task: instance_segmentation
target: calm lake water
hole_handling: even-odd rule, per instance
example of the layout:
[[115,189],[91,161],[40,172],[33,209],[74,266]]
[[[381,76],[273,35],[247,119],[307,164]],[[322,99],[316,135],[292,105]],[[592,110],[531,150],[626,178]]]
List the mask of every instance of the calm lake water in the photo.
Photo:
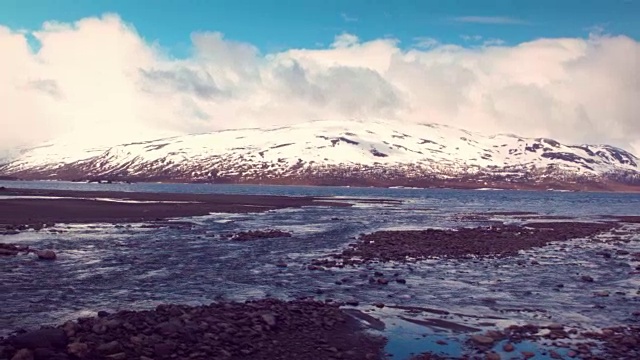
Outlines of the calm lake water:
[[[435,339],[443,338],[453,345],[437,348],[440,352],[454,356],[462,351],[455,341],[461,334],[450,329],[415,325],[400,318],[409,316],[421,319],[436,317],[433,313],[407,314],[395,309],[374,310],[370,305],[377,302],[445,310],[458,314],[437,318],[480,329],[502,327],[511,324],[560,322],[585,328],[635,322],[630,313],[640,305],[640,280],[630,256],[616,255],[610,258],[597,255],[601,250],[640,252],[639,229],[629,224],[624,235],[603,235],[595,239],[579,239],[524,252],[510,259],[452,260],[430,260],[415,264],[374,264],[366,268],[339,269],[319,272],[304,269],[311,259],[339,251],[359,234],[384,229],[447,228],[488,224],[492,221],[519,222],[506,216],[493,216],[487,221],[467,220],[466,214],[496,211],[528,211],[547,215],[576,217],[581,221],[599,221],[601,215],[640,215],[640,194],[458,190],[179,184],[90,184],[59,182],[0,182],[0,186],[51,189],[196,193],[250,194],[397,199],[402,203],[373,204],[349,200],[355,206],[348,208],[312,207],[279,210],[255,214],[212,214],[188,219],[197,224],[191,229],[145,228],[142,223],[124,227],[111,224],[55,225],[59,233],[27,231],[17,235],[0,236],[0,241],[54,249],[60,258],[53,262],[40,262],[29,256],[0,259],[0,335],[21,328],[31,328],[44,324],[55,324],[102,310],[145,309],[163,303],[201,304],[223,299],[240,300],[270,296],[285,299],[314,295],[317,299],[358,300],[370,314],[384,320],[387,326],[382,333],[390,339],[387,350],[397,359],[407,359],[410,353],[433,349]],[[220,233],[272,228],[290,231],[294,237],[237,243],[219,238]],[[408,284],[373,285],[360,275],[374,271],[400,275]],[[586,273],[597,280],[587,286],[579,278]],[[609,291],[611,296],[599,297],[592,295],[598,291]],[[274,266],[282,260],[289,265],[286,269]],[[336,286],[335,281],[347,278],[347,282]]]

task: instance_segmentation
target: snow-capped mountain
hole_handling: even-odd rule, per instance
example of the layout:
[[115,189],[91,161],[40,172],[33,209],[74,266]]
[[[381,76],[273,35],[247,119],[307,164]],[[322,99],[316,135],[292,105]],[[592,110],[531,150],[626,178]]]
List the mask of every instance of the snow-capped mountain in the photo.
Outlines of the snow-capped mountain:
[[317,121],[285,127],[217,131],[212,133],[182,136],[101,148],[78,149],[72,145],[52,143],[25,151],[15,159],[0,167],[0,176],[33,179],[87,180],[99,178],[113,180],[242,183],[335,185],[416,186],[582,189],[629,189],[640,184],[640,171],[637,157],[627,151],[607,145],[565,145],[547,138],[524,138],[513,135],[487,136],[444,125],[372,121]]

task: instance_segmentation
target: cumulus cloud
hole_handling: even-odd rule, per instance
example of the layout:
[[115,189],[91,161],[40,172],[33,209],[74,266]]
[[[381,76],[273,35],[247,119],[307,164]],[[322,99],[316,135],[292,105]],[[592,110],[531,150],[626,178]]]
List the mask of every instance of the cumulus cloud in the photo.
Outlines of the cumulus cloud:
[[640,101],[640,43],[628,37],[596,33],[587,38],[542,39],[511,46],[493,40],[472,48],[440,43],[425,36],[408,48],[402,48],[397,40],[388,38],[364,42],[352,34],[339,34],[328,48],[316,49],[294,49],[264,54],[253,45],[226,39],[221,33],[193,33],[191,56],[179,59],[170,57],[164,49],[143,39],[132,26],[113,14],[87,19],[70,24],[48,22],[32,34],[42,45],[37,52],[32,49],[24,32],[0,26],[0,129],[0,152],[60,137],[93,145],[139,140],[172,134],[196,133],[228,128],[288,124],[319,119],[369,119],[382,118],[413,122],[437,122],[488,133],[505,132],[523,135],[552,137],[562,141],[608,143],[628,148],[640,154]]
[[416,37],[415,39],[414,37],[415,44],[414,42],[414,47],[424,49],[430,49],[438,46],[442,44],[436,39],[431,37]]

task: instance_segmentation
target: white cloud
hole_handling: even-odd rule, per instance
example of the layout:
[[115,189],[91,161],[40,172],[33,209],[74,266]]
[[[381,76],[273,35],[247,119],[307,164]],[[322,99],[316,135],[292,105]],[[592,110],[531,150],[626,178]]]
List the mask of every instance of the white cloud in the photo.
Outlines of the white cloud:
[[252,45],[225,39],[221,33],[197,33],[192,35],[193,55],[184,59],[170,58],[161,48],[142,39],[133,27],[122,22],[117,16],[109,15],[99,18],[87,18],[72,24],[48,23],[33,34],[42,44],[37,54],[30,50],[26,33],[0,27],[0,130],[0,151],[33,144],[69,133],[73,139],[95,144],[154,137],[159,134],[200,132],[236,127],[292,123],[314,119],[387,118],[418,122],[440,122],[487,133],[508,132],[531,136],[549,136],[563,141],[610,143],[632,149],[639,153],[640,116],[640,43],[628,37],[593,34],[587,39],[571,38],[541,39],[513,46],[498,43],[472,48],[430,42],[427,48],[400,49],[397,40],[387,38],[364,42],[352,34],[339,34],[330,47],[322,49],[296,49],[264,54]]
[[494,38],[490,38],[483,41],[482,45],[485,46],[501,46],[505,44],[505,41],[501,39]]
[[343,21],[348,22],[357,22],[360,20],[356,17],[351,16],[344,12],[340,14],[340,15],[343,20]]
[[333,43],[332,42],[332,47],[337,48],[346,48],[355,45],[359,42],[359,38],[356,36],[352,34],[347,33],[343,33],[343,34],[336,36]]
[[468,35],[464,34],[460,36],[461,39],[467,42],[475,41],[479,41],[483,39],[483,36],[479,35]]
[[430,49],[435,47],[441,45],[439,41],[437,39],[430,37],[417,37],[413,39],[415,40],[415,42],[414,47],[424,49]]
[[487,47],[490,46],[500,46],[505,45],[505,41],[501,39],[493,38],[489,38],[485,39],[483,36],[479,35],[461,35],[460,38],[466,42],[469,43],[477,43],[481,41],[481,46]]

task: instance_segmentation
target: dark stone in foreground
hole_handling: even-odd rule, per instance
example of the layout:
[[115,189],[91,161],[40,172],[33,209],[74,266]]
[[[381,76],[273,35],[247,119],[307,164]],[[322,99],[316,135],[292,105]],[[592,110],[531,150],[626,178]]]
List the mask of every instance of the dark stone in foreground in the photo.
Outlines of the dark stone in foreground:
[[283,359],[380,359],[385,339],[361,334],[357,321],[334,305],[305,300],[287,302],[271,299],[242,303],[215,303],[205,306],[160,305],[153,311],[123,311],[102,317],[82,318],[75,322],[68,322],[56,328],[46,328],[14,336],[0,341],[0,359],[10,359],[18,354],[39,354],[51,359],[252,359],[260,360]]
[[467,228],[452,230],[431,229],[416,231],[380,231],[361,236],[357,243],[351,244],[349,248],[338,254],[332,254],[330,259],[313,260],[312,266],[324,266],[328,267],[348,265],[356,265],[373,261],[408,261],[439,257],[464,259],[474,257],[503,257],[516,255],[519,251],[544,246],[552,242],[592,236],[615,228],[620,225],[614,222],[600,223],[552,222],[550,223],[533,223],[522,226],[510,226]]

